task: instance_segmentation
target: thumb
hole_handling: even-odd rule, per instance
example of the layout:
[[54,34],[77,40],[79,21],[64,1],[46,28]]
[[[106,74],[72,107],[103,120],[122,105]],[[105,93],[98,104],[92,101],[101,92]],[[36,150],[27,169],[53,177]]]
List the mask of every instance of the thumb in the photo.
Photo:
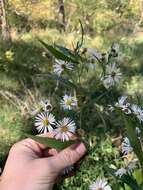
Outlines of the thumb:
[[63,150],[56,155],[52,157],[51,158],[52,163],[53,161],[54,166],[57,171],[60,171],[66,168],[67,167],[72,165],[82,158],[82,157],[87,151],[85,146],[82,142],[78,144],[75,144]]

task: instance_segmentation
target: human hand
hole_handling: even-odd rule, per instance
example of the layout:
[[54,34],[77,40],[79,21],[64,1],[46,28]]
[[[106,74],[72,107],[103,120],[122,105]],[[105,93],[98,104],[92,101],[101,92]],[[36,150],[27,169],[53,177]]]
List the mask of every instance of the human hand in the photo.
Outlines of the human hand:
[[[86,152],[86,149],[83,143],[72,145],[72,146],[65,149],[60,152],[58,152],[54,149],[45,149],[45,146],[40,144],[36,142],[31,139],[26,139],[19,142],[12,146],[3,172],[0,184],[0,189],[3,190],[51,190],[57,179],[60,175],[64,169],[72,165],[78,161]],[[48,133],[47,136],[49,137],[53,137],[53,133]]]

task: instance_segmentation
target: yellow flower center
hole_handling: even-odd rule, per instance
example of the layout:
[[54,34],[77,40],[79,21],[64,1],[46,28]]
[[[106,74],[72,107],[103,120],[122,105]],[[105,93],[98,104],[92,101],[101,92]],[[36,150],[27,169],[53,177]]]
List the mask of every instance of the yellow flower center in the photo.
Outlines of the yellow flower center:
[[72,101],[73,100],[69,99],[65,101],[66,105],[71,106],[72,102]]
[[46,120],[43,120],[43,124],[44,126],[48,126],[49,124],[49,123],[48,119],[44,119]]
[[102,188],[98,188],[95,190],[105,190]]
[[68,132],[68,127],[64,126],[61,128],[62,133],[63,132]]

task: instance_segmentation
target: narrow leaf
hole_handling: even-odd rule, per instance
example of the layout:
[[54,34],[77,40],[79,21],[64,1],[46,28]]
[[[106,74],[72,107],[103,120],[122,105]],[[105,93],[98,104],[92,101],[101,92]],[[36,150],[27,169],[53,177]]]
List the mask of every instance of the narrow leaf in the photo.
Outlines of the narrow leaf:
[[129,119],[123,115],[125,125],[127,132],[127,134],[132,146],[135,153],[139,159],[140,163],[142,166],[143,168],[143,155],[142,148],[137,136],[136,131],[135,125],[133,123],[131,119]]
[[77,42],[76,49],[75,47],[75,52],[80,51],[78,50],[82,47],[84,38],[84,31],[83,26],[81,20],[79,20],[80,25],[81,29],[81,40]]
[[[62,46],[57,45],[55,44],[56,49],[57,48],[66,55],[74,59],[78,60],[82,60],[82,58],[78,53],[74,52],[69,49]],[[78,62],[78,61],[77,60],[77,62]]]
[[116,170],[115,170],[111,168],[108,169],[111,174],[112,175],[123,182],[124,183],[128,185],[128,186],[132,188],[132,190],[140,190],[139,186],[138,186],[137,182],[134,178],[127,174],[122,175],[122,177],[119,177],[115,175]]
[[77,60],[68,56],[62,52],[58,50],[54,47],[45,43],[45,42],[39,39],[38,40],[51,54],[55,56],[55,58],[60,59],[64,61],[70,62],[77,63]]
[[53,148],[58,150],[62,150],[72,145],[73,144],[77,143],[80,141],[78,140],[72,140],[63,142],[54,138],[44,137],[37,136],[26,134],[25,135],[25,136],[34,140],[46,146],[46,147]]

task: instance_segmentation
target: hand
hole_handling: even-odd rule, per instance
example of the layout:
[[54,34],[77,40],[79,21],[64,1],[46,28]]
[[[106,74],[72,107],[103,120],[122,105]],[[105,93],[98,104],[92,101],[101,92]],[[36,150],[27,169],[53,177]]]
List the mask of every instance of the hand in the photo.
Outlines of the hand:
[[[51,190],[57,179],[60,175],[64,169],[72,165],[78,161],[86,152],[86,149],[83,143],[77,144],[67,148],[58,153],[55,149],[45,149],[45,146],[40,144],[36,142],[31,139],[26,139],[19,142],[12,146],[3,172],[0,184],[0,189],[3,190]],[[49,137],[53,137],[53,134],[49,133],[46,135]]]

